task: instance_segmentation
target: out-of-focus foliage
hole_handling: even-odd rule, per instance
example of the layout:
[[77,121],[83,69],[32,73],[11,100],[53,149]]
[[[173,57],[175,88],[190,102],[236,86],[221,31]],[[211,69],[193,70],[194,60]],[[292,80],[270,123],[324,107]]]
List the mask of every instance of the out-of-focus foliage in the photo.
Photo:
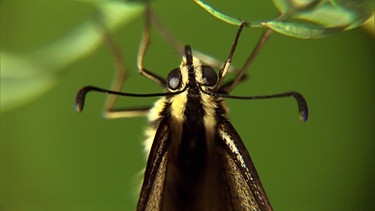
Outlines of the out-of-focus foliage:
[[110,30],[128,23],[142,12],[144,5],[133,1],[129,2],[111,1],[82,1],[93,6],[97,9],[96,17],[87,17],[87,20],[83,20],[80,26],[60,39],[53,42],[49,45],[36,49],[31,52],[20,55],[12,54],[1,48],[1,112],[20,106],[41,95],[52,87],[57,80],[57,75],[62,68],[71,63],[91,53],[100,44],[103,32],[99,27],[98,21],[102,21]]
[[[274,19],[262,21],[247,21],[249,27],[267,27],[272,29],[277,32],[285,35],[303,39],[320,38],[336,33],[352,29],[362,25],[371,15],[373,11],[373,1],[369,0],[357,0],[359,1],[346,0],[274,0],[274,3],[280,13],[280,15]],[[234,25],[239,25],[243,21],[224,14],[216,10],[208,4],[199,0],[194,1],[214,16],[221,20]]]

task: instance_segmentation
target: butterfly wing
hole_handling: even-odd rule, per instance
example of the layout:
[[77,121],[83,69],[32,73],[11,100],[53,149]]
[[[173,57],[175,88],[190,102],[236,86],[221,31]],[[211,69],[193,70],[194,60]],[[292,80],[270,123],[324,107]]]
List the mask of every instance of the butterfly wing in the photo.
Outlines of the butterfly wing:
[[161,121],[157,130],[155,136],[148,159],[142,187],[137,207],[137,211],[152,210],[161,210],[163,193],[164,189],[166,169],[168,155],[167,150],[169,139],[168,140],[169,132],[169,128],[166,120]]
[[[221,153],[220,157],[221,161],[221,174],[226,184],[225,189],[227,198],[225,203],[228,210],[273,210],[263,188],[253,163],[247,150],[240,137],[230,122],[223,117],[218,123],[217,130],[217,140]],[[137,209],[138,211],[149,210],[161,210],[162,206],[166,175],[168,157],[169,133],[169,127],[165,119],[159,124],[149,156],[144,179]]]
[[223,167],[222,174],[227,184],[226,188],[229,194],[232,206],[232,210],[273,210],[263,188],[255,167],[245,146],[240,137],[230,122],[226,118],[222,117],[218,124],[217,131],[219,138],[218,138],[221,143],[217,143],[223,147],[221,159],[222,159]]

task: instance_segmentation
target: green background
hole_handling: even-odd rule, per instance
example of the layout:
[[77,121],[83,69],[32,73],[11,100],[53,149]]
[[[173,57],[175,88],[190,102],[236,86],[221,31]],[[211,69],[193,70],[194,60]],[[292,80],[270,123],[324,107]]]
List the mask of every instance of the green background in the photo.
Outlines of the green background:
[[[375,205],[374,158],[375,140],[374,81],[375,77],[374,38],[361,28],[316,40],[301,40],[274,34],[249,70],[249,79],[234,90],[233,95],[261,95],[296,90],[302,93],[308,101],[310,117],[307,123],[301,123],[298,119],[296,103],[293,99],[280,99],[257,101],[245,101],[227,100],[230,111],[229,117],[247,146],[273,206],[277,210],[368,210]],[[114,65],[112,55],[104,43],[90,55],[60,70],[53,88],[41,96],[24,105],[1,114],[0,209],[5,211],[68,210],[133,210],[137,200],[137,191],[140,181],[140,172],[145,164],[145,157],[142,152],[143,129],[147,126],[146,118],[107,120],[100,116],[105,94],[89,94],[84,112],[80,114],[73,111],[74,98],[78,88],[90,84],[108,88],[113,76]],[[2,0],[1,5],[1,50],[21,54],[49,44],[61,38],[93,15],[95,9],[84,1],[16,1]],[[191,1],[160,0],[153,3],[153,7],[171,31],[184,43],[221,60],[226,60],[237,28],[214,19]],[[143,18],[141,15],[130,23],[112,32],[117,44],[121,48],[129,76],[124,88],[127,92],[142,93],[160,92],[161,88],[136,74],[136,54],[143,26]],[[218,9],[234,16],[252,20],[270,19],[277,13],[270,1],[217,1],[213,3]],[[154,32],[144,67],[164,76],[180,63],[180,56]],[[240,67],[252,49],[261,33],[261,29],[245,29],[233,61],[234,66]],[[122,98],[117,106],[151,105],[155,99]]]

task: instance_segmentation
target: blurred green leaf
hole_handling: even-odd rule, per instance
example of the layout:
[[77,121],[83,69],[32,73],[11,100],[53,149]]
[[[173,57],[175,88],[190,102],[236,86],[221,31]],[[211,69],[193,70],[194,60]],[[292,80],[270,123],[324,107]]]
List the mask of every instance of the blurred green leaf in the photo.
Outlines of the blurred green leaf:
[[[370,0],[356,0],[358,1],[347,0],[274,0],[274,3],[280,13],[279,17],[266,21],[246,21],[249,27],[257,28],[262,27],[267,27],[272,29],[277,32],[285,35],[303,39],[319,38],[343,31],[355,28],[361,25],[368,19],[369,19],[373,11],[373,2]],[[213,8],[212,6],[200,0],[194,0],[196,3],[216,18],[233,25],[239,25],[244,21],[229,16],[222,13]]]
[[374,38],[375,36],[375,12],[373,12],[370,18],[363,24],[363,28],[369,32]]
[[46,69],[36,63],[31,59],[26,56],[22,56],[12,55],[1,51],[0,57],[1,55],[1,111],[5,111],[27,102],[39,96],[53,86],[55,82],[55,78],[51,74],[47,74],[40,70]]
[[230,16],[226,15],[223,13],[215,9],[210,5],[205,2],[204,2],[200,0],[194,0],[195,4],[196,3],[205,10],[212,15],[218,19],[225,22],[229,24],[235,25],[239,26],[240,24],[241,26],[242,20],[238,19],[239,18],[234,18]]
[[373,2],[369,0],[359,0],[355,1],[349,0],[336,0],[338,1],[330,0],[274,0],[275,5],[281,13],[279,17],[273,20],[264,22],[263,25],[273,29],[279,33],[294,37],[307,39],[310,38],[318,38],[330,35],[331,34],[355,28],[363,24],[371,15],[373,11],[373,7],[372,6]]
[[[98,24],[93,17],[88,17],[88,20],[84,21],[81,25],[61,39],[56,41],[49,45],[23,55],[13,55],[2,50],[1,57],[1,112],[20,106],[39,96],[51,88],[57,81],[55,76],[62,68],[75,61],[89,54],[99,46],[103,32],[98,26]],[[109,30],[113,30],[121,25],[128,23],[140,14],[144,8],[143,4],[131,2],[109,1],[86,1],[96,7],[98,12],[97,16],[106,26]]]
[[326,28],[312,25],[308,25],[299,23],[292,23],[273,21],[269,21],[265,23],[262,24],[270,28],[279,33],[290,36],[304,39],[313,38],[318,38],[341,31],[342,31],[341,28]]

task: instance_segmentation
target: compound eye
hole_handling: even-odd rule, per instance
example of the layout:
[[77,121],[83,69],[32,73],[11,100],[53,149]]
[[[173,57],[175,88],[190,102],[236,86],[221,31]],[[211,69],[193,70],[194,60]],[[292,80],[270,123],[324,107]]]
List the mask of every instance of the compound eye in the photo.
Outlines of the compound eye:
[[209,86],[214,86],[216,83],[218,78],[216,73],[214,69],[209,66],[203,65],[202,68],[202,76],[204,81],[205,81],[204,85]]
[[167,85],[171,90],[175,90],[177,89],[181,86],[181,82],[182,78],[181,72],[179,68],[175,68],[168,74],[167,81]]

